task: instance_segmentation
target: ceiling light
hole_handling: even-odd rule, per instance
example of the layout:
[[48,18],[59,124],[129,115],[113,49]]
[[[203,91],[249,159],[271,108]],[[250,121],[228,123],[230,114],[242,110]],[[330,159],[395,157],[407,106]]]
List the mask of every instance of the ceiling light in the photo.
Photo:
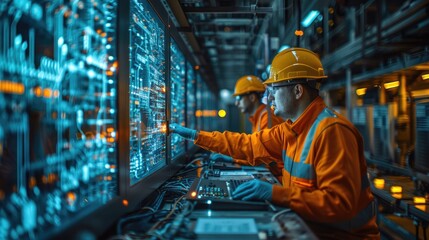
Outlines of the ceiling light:
[[421,76],[423,80],[428,80],[429,78],[429,73],[425,73],[427,74],[422,74]]
[[385,89],[389,89],[394,88],[399,86],[399,81],[393,81],[395,82],[384,83],[384,87]]
[[320,12],[316,10],[312,10],[304,19],[301,23],[303,27],[307,27],[310,26],[315,19],[320,13]]
[[391,186],[390,191],[392,193],[402,193],[402,186],[397,186],[393,185],[395,186]]
[[359,88],[361,89],[356,89],[356,94],[359,96],[365,95],[366,93],[367,88]]
[[220,109],[218,112],[218,116],[222,118],[226,117],[227,113],[224,109]]
[[304,32],[301,30],[295,30],[295,35],[300,37],[304,35]]
[[374,178],[373,182],[375,187],[378,189],[384,189],[385,181],[384,179],[378,178]]
[[217,50],[213,48],[210,48],[208,51],[210,56],[218,55],[217,54]]

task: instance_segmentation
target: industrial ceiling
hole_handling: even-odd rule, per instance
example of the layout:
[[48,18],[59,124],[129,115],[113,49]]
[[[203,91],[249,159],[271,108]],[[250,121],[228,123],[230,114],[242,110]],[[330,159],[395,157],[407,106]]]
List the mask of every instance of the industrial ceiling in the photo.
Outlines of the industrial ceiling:
[[[282,45],[307,47],[320,54],[329,78],[328,88],[344,87],[347,69],[351,70],[353,81],[356,85],[369,85],[375,78],[379,82],[388,81],[397,77],[398,69],[402,69],[414,81],[423,70],[416,72],[415,69],[426,69],[425,59],[429,56],[427,40],[429,33],[428,8],[429,0],[412,0],[408,1],[396,0],[370,0],[366,1],[348,0],[314,1],[306,0],[167,0],[168,6],[175,16],[175,24],[196,57],[202,73],[215,92],[225,88],[233,91],[236,80],[243,75],[254,74],[263,78],[267,66]],[[327,16],[325,20],[315,21],[307,28],[300,25],[305,17],[312,10],[319,10],[321,15]],[[293,32],[301,27],[305,35],[300,42]],[[410,61],[417,53],[423,56],[415,61]],[[350,21],[353,21],[354,30],[350,30]]]
[[[258,75],[267,64],[268,59],[261,53],[265,50],[257,48],[263,46],[262,42],[267,39],[266,34],[269,29],[269,25],[272,20],[273,16],[277,16],[276,11],[278,4],[284,1],[266,0],[181,0],[178,1],[172,0],[168,2],[177,17],[180,26],[179,30],[186,35],[188,40],[194,49],[194,52],[198,57],[201,70],[205,72],[206,76],[213,85],[215,90],[226,89],[233,91],[236,80],[243,75],[252,74]],[[254,67],[259,65],[259,70]]]

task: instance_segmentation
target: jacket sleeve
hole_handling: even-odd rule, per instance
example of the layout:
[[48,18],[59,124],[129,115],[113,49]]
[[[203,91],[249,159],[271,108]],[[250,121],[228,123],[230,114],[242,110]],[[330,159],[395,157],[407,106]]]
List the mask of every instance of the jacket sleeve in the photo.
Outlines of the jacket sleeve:
[[323,130],[313,144],[312,151],[314,162],[314,170],[316,177],[316,186],[310,187],[302,187],[296,184],[286,184],[285,187],[277,186],[273,186],[273,202],[276,204],[289,207],[305,219],[321,222],[334,222],[349,219],[357,213],[358,200],[361,190],[361,184],[360,159],[358,151],[359,145],[357,138],[350,129],[346,126],[338,124],[333,124]]
[[218,131],[210,132],[200,131],[194,143],[205,149],[216,152],[228,155],[235,159],[239,159],[248,161],[250,165],[267,164],[273,161],[282,162],[281,149],[282,144],[280,139],[279,132],[276,128],[271,128],[251,134],[237,133],[227,131],[223,132],[216,132]]

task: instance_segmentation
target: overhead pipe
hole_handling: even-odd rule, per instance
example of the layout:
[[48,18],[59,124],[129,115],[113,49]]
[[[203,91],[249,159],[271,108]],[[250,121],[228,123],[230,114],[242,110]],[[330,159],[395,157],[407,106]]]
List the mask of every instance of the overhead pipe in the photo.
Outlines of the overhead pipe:
[[183,7],[183,11],[187,14],[199,14],[203,13],[214,14],[271,14],[273,11],[272,7],[264,7],[248,6],[250,7],[244,6],[246,7]]

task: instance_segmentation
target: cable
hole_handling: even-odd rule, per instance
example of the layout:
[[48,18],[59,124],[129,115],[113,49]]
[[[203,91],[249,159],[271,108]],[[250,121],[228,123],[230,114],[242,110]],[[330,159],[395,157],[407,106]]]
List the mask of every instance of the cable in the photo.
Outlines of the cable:
[[155,210],[158,210],[160,207],[163,201],[164,197],[166,193],[165,191],[162,191],[157,197],[154,202],[153,205],[153,207],[151,207]]
[[119,235],[123,234],[122,233],[122,228],[123,224],[134,221],[140,220],[141,218],[150,216],[154,214],[156,212],[150,212],[142,214],[134,215],[124,218],[120,219],[117,225],[116,232]]
[[203,157],[198,157],[194,159],[185,166],[184,168],[187,168],[194,163],[198,161],[202,161],[203,163],[204,159]]
[[191,169],[185,170],[181,172],[177,173],[177,175],[182,175],[189,172],[196,170],[196,169],[204,167],[208,165],[209,164],[203,164],[203,165],[195,167]]
[[276,220],[277,217],[285,213],[291,212],[293,210],[289,209],[285,209],[273,215],[271,219],[272,222]]
[[175,235],[176,236],[180,229],[180,227],[188,214],[191,213],[196,203],[196,202],[190,203],[192,202],[187,201],[186,204],[185,209],[179,214],[178,215],[168,229],[168,231],[165,235],[167,239],[174,239]]
[[178,203],[186,196],[184,195],[182,196],[178,199],[175,202],[172,207],[170,212],[167,215],[167,216],[162,219],[152,226],[152,228],[147,232],[150,233],[160,226],[164,221],[168,220],[174,212]]
[[157,211],[150,207],[144,207],[140,209],[143,210],[149,210],[153,212]]
[[145,217],[147,217],[155,214],[160,207],[163,201],[166,191],[161,191],[163,192],[157,191],[160,192],[154,201],[151,208],[146,206],[140,209],[141,210],[148,210],[152,212],[142,214],[132,215],[128,217],[120,219],[118,222],[116,231],[118,235],[122,235],[122,229],[124,224],[131,222],[137,221]]

